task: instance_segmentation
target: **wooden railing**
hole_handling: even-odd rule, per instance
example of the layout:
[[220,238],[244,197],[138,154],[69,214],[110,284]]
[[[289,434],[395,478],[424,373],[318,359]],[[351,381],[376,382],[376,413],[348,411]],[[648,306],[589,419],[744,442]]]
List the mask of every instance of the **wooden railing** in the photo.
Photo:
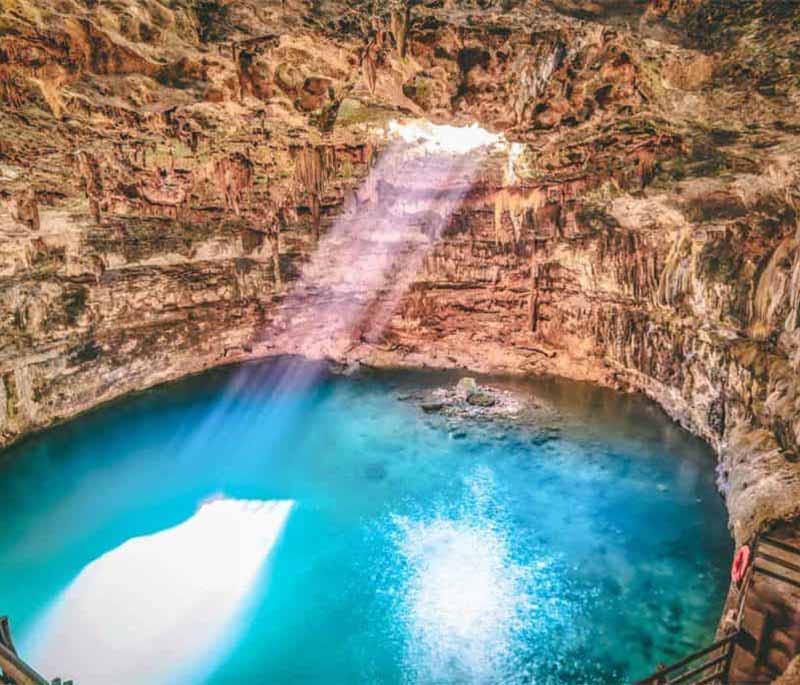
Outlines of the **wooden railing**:
[[725,637],[671,665],[662,668],[643,680],[637,681],[634,685],[709,685],[725,682],[732,652],[739,634],[736,633]]
[[43,677],[27,664],[20,659],[17,653],[12,640],[9,622],[7,617],[0,617],[0,682],[9,682],[18,685],[50,685],[49,681]]
[[[737,613],[737,631],[669,666],[663,667],[643,680],[638,681],[633,685],[735,685],[728,682],[728,674],[734,649],[739,641],[746,637],[742,627],[742,618],[749,590],[756,574],[760,574],[800,588],[800,548],[766,534],[762,534],[756,537],[752,547],[752,560],[743,579]],[[776,550],[790,556],[790,560],[776,555]]]

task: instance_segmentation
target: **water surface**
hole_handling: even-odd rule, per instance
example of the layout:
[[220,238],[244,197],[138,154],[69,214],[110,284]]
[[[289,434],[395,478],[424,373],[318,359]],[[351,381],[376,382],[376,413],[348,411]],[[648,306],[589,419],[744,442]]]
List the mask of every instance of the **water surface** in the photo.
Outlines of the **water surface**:
[[217,371],[126,399],[27,440],[0,455],[5,515],[0,535],[0,612],[10,615],[21,653],[47,676],[73,677],[79,685],[295,683],[535,683],[539,685],[613,685],[645,675],[659,662],[673,660],[709,642],[722,605],[731,550],[723,505],[713,487],[713,456],[703,444],[674,425],[650,402],[585,385],[549,379],[493,382],[552,402],[561,412],[558,438],[544,442],[534,427],[467,426],[456,432],[401,397],[419,387],[453,383],[457,375],[377,371],[350,378],[321,376],[310,385],[264,364]]

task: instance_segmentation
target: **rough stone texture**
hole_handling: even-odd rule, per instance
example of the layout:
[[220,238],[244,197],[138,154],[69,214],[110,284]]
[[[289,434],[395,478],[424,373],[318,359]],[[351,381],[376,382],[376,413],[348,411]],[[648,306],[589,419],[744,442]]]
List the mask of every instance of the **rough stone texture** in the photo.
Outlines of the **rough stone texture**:
[[797,685],[800,681],[800,656],[797,656],[792,662],[789,667],[780,678],[774,681],[773,685]]
[[[551,372],[645,392],[685,426],[707,439],[720,454],[719,478],[738,543],[770,521],[800,513],[800,234],[797,216],[800,136],[798,70],[800,11],[793,2],[718,3],[711,0],[428,2],[406,9],[378,2],[214,0],[4,0],[0,5],[0,196],[0,444],[122,394],[221,363],[299,349],[288,322],[302,315],[303,296],[314,284],[297,285],[303,264],[343,212],[363,213],[351,228],[368,236],[368,211],[390,196],[407,198],[407,214],[432,205],[430,185],[409,165],[364,182],[388,141],[384,125],[392,118],[423,117],[444,124],[478,123],[518,144],[512,156],[493,152],[438,239],[431,242],[385,331],[348,330],[340,345],[311,351],[378,364],[460,366],[492,371]],[[357,282],[343,278],[329,288],[332,308]],[[364,254],[386,254],[386,243],[365,239]],[[325,320],[304,324],[324,331]]]

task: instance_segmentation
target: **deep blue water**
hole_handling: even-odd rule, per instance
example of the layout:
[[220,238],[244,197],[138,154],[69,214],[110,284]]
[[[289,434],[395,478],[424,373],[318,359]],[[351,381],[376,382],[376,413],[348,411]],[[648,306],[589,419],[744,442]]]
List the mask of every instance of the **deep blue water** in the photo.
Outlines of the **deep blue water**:
[[610,685],[631,680],[710,641],[721,609],[732,551],[724,507],[713,485],[713,456],[703,444],[674,425],[650,402],[585,385],[550,379],[491,382],[551,401],[561,412],[558,438],[541,444],[533,427],[465,426],[466,437],[455,438],[442,421],[397,398],[418,387],[452,384],[458,375],[378,371],[351,378],[321,376],[310,385],[264,364],[217,371],[126,399],[24,441],[0,454],[5,524],[0,529],[0,612],[10,616],[21,654],[48,677],[75,677],[77,685],[364,683],[535,683],[539,685]]

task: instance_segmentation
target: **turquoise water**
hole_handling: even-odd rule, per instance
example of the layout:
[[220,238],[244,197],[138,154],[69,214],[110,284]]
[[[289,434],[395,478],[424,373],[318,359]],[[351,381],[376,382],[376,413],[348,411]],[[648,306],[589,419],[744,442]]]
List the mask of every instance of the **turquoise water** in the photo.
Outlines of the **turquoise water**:
[[126,399],[27,440],[0,455],[5,515],[0,534],[0,612],[10,615],[20,652],[49,677],[75,677],[77,684],[233,683],[512,683],[610,685],[633,679],[710,641],[721,609],[732,551],[723,506],[713,486],[713,457],[705,446],[674,425],[650,402],[581,384],[549,379],[492,383],[545,399],[561,412],[557,438],[544,443],[532,426],[467,425],[457,432],[400,397],[417,388],[451,384],[459,377],[445,374],[372,372],[350,378],[307,375],[308,364],[287,375],[274,365],[263,364],[218,371]]

